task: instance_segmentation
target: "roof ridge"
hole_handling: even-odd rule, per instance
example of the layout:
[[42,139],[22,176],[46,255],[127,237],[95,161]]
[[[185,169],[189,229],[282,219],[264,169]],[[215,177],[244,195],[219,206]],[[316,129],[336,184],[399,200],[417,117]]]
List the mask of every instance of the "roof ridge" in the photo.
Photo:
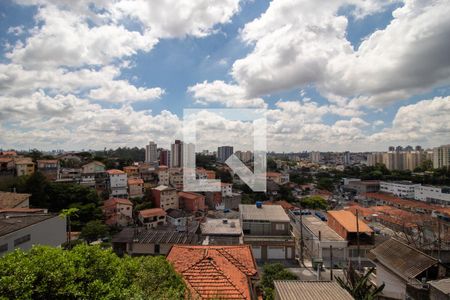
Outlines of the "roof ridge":
[[241,271],[245,274],[248,275],[252,275],[254,274],[250,272],[250,269],[243,264],[238,260],[224,248],[220,248],[216,249],[219,253],[234,265]]

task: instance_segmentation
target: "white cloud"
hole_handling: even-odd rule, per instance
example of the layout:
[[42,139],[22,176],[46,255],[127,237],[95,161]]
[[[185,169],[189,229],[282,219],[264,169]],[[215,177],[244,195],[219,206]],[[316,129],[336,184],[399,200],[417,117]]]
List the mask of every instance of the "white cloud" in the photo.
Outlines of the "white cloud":
[[265,107],[266,105],[263,99],[259,98],[248,98],[245,93],[245,91],[242,87],[235,85],[226,83],[222,81],[216,80],[217,81],[209,82],[205,81],[202,83],[197,83],[196,85],[188,87],[188,92],[193,94],[193,96],[197,103],[204,104],[210,104],[215,103],[222,104],[227,107]]
[[113,102],[136,101],[151,100],[160,98],[164,92],[164,90],[160,88],[150,88],[150,89],[141,87],[137,88],[133,85],[129,84],[128,81],[120,80],[114,80],[106,83],[99,88],[91,90],[89,94],[89,97],[96,100],[103,100],[109,102]]

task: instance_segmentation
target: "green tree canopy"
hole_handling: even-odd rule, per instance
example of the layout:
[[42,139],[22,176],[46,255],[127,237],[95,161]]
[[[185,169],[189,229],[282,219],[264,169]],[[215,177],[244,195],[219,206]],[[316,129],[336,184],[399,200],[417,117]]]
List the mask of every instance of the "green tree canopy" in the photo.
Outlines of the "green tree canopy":
[[261,279],[261,286],[263,290],[266,299],[270,299],[270,300],[274,299],[274,280],[296,280],[297,276],[285,268],[282,264],[278,263],[274,263],[272,264],[268,264],[264,265],[263,269],[263,273]]
[[88,243],[90,243],[98,239],[98,238],[105,237],[108,233],[108,226],[98,220],[94,220],[86,223],[81,232],[81,238],[85,239]]
[[111,250],[103,250],[96,246],[79,245],[70,251],[44,246],[36,246],[26,253],[19,249],[0,258],[0,299],[182,299],[186,289],[183,280],[163,257],[144,257],[132,258],[128,256],[121,258],[117,257]]
[[318,209],[323,210],[327,209],[328,205],[326,200],[319,196],[310,196],[303,198],[301,201],[301,206],[304,208],[313,209],[317,210]]

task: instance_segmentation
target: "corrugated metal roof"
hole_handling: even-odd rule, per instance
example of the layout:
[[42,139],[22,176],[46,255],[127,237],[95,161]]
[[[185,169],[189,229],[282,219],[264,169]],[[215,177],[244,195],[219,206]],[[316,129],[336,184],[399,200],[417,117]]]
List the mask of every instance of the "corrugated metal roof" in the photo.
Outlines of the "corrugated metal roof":
[[322,241],[344,241],[344,238],[343,238],[339,235],[324,222],[314,216],[310,215],[304,215],[306,216],[302,216],[302,221],[304,225],[305,226],[317,237],[319,237],[319,231]]
[[248,205],[240,204],[239,207],[243,220],[256,220],[261,221],[290,222],[290,219],[284,210],[281,205],[264,205],[260,208],[256,207],[256,205]]
[[282,280],[278,281],[274,281],[275,290],[279,300],[353,300],[354,298],[336,282],[320,281],[309,281],[287,280]]
[[197,243],[198,237],[196,234],[180,232],[165,231],[153,230],[146,230],[138,234],[137,239],[139,243],[171,244],[192,244]]
[[372,233],[373,231],[365,222],[360,219],[358,219],[358,229],[355,215],[349,211],[343,210],[336,210],[332,211],[327,211],[328,215],[333,217],[336,221],[344,227],[347,232],[357,232],[357,228],[360,233]]
[[450,294],[450,278],[447,278],[443,279],[434,281],[430,281],[428,282],[431,286],[445,294]]
[[406,280],[414,278],[432,266],[438,263],[438,260],[404,243],[393,238],[391,238],[370,251],[369,257],[376,262],[378,262],[396,274]]

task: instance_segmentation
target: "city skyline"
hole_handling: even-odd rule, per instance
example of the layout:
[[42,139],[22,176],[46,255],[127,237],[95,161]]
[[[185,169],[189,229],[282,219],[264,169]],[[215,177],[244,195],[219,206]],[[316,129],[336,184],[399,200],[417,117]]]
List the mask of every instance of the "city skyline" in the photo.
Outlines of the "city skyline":
[[[397,1],[367,1],[345,0],[321,3],[309,0],[291,1],[221,1],[209,7],[201,1],[147,3],[143,1],[81,1],[76,5],[54,0],[7,0],[0,3],[0,16],[2,48],[0,62],[0,147],[19,149],[38,148],[42,150],[142,146],[149,140],[161,140],[160,145],[169,145],[173,139],[182,139],[183,108],[265,108],[268,128],[267,143],[269,151],[294,152],[305,150],[332,151],[383,151],[390,145],[421,145],[426,148],[447,144],[450,133],[450,62],[448,57],[450,22],[446,17],[450,12],[446,1],[423,2],[411,0]],[[231,144],[237,149],[250,149],[250,136],[241,135],[248,124],[228,121],[206,110],[198,119],[212,131],[198,139],[221,136],[223,144]],[[160,19],[170,12],[173,18]]]

